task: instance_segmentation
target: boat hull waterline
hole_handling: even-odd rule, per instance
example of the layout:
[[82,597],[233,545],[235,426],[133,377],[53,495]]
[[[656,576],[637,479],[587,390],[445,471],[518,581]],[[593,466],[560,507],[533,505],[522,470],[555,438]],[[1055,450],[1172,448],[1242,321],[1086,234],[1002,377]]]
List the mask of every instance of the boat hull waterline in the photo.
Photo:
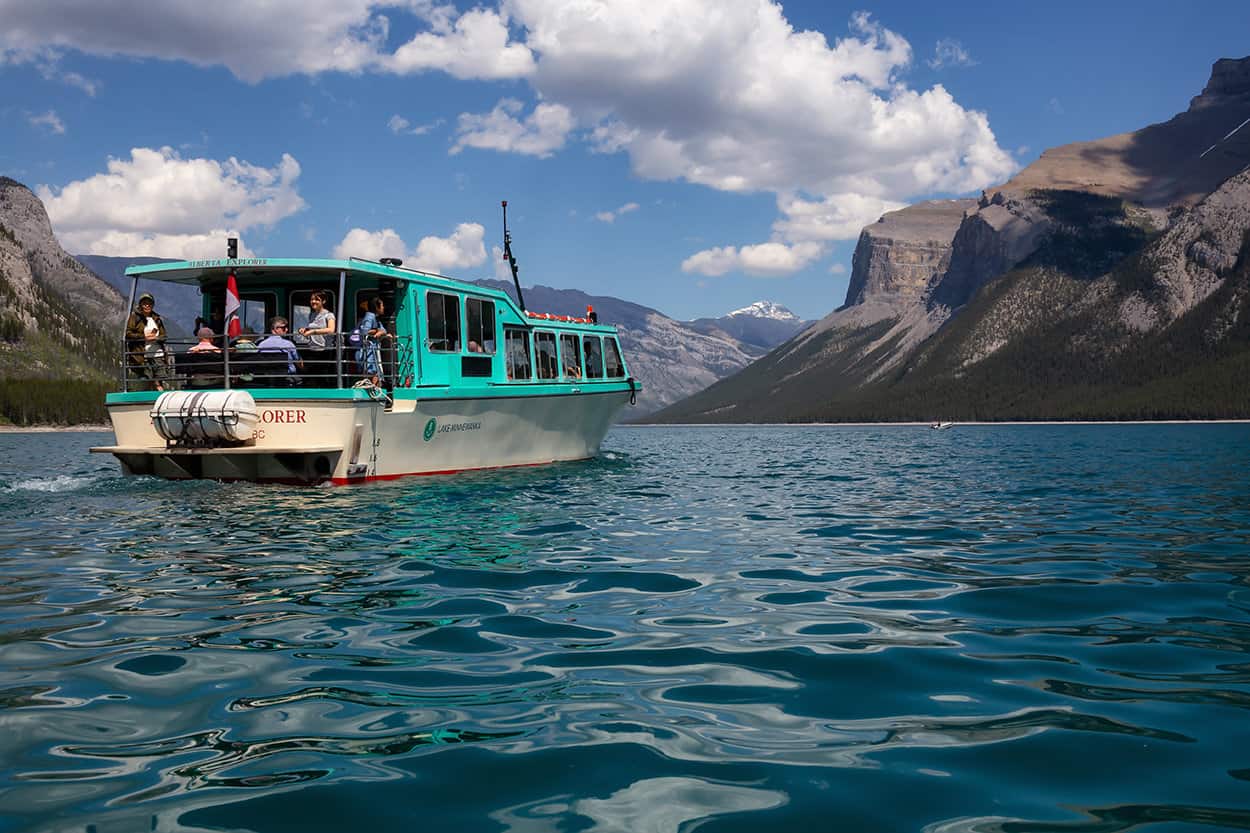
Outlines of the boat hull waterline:
[[451,398],[399,398],[388,409],[386,400],[361,391],[326,391],[323,399],[310,390],[297,398],[269,397],[257,400],[258,422],[250,442],[224,447],[172,447],[159,436],[151,417],[152,402],[119,403],[108,406],[117,445],[92,448],[93,452],[114,454],[126,474],[156,476],[168,479],[202,479],[344,484],[401,477],[547,464],[593,458],[618,412],[631,400],[629,388],[607,389],[595,391],[511,396]]

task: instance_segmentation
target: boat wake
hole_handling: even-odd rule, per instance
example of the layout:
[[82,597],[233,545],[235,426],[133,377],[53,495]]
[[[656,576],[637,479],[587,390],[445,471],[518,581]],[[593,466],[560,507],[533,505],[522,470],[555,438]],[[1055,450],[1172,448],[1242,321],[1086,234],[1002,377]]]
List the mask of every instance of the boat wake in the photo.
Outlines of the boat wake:
[[0,486],[0,490],[11,492],[37,492],[56,493],[77,491],[94,485],[104,480],[108,476],[98,473],[83,475],[60,475],[52,477],[36,477],[17,480],[11,483]]

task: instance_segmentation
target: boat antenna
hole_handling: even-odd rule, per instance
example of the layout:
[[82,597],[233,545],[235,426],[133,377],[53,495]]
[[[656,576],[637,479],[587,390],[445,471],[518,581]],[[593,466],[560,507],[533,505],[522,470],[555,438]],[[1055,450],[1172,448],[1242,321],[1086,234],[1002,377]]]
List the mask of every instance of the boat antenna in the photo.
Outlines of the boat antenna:
[[527,312],[519,281],[517,264],[511,248],[511,238],[507,226],[507,200],[501,201],[503,213],[503,225],[504,259],[508,261],[514,281],[519,304],[522,312]]

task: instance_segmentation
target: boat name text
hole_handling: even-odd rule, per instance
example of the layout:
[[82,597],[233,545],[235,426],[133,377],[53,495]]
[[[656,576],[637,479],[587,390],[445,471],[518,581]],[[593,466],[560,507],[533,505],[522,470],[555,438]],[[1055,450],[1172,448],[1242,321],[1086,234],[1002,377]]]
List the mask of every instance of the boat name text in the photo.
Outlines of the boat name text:
[[438,433],[445,433],[465,431],[473,431],[480,430],[481,426],[481,422],[466,422],[443,425],[438,428]]
[[268,409],[260,411],[259,420],[261,423],[290,424],[306,424],[306,409]]
[[234,259],[211,259],[187,261],[189,267],[197,268],[221,266],[254,266],[267,264],[268,259],[264,258],[238,258]]

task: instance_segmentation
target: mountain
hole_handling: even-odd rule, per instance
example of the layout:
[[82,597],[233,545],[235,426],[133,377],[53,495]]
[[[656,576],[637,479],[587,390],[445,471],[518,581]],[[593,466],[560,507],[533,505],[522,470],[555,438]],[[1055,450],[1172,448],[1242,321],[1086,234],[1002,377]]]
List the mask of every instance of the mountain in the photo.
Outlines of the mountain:
[[730,338],[742,343],[745,351],[755,357],[761,356],[793,336],[811,323],[800,319],[785,307],[770,301],[757,301],[749,306],[736,310],[718,318],[703,318],[688,322],[685,326],[705,335]]
[[891,212],[863,230],[857,245],[845,304],[747,369],[656,415],[658,421],[786,421],[878,419],[1179,418],[1250,416],[1250,341],[1247,337],[1247,232],[1250,228],[1250,87],[1250,59],[1217,61],[1207,87],[1176,118],[1131,133],[1050,149],[1010,181],[971,200],[929,201]]
[[[150,292],[156,297],[156,308],[164,320],[169,338],[174,339],[185,339],[191,336],[195,319],[202,314],[201,296],[197,287],[149,280],[140,280],[137,293]],[[75,255],[75,259],[119,292],[124,300],[130,297],[130,279],[124,273],[127,266],[174,262],[170,259],[151,257],[116,257],[93,255]]]
[[[616,325],[630,373],[644,384],[636,405],[625,414],[629,418],[642,417],[700,391],[717,380],[740,370],[766,351],[717,328],[698,329],[691,323],[679,322],[651,308],[608,296],[592,296],[577,290],[564,290],[538,285],[522,289],[527,309],[573,316],[584,316],[587,306],[593,306],[600,323]],[[485,278],[475,283],[504,291],[515,299],[515,289],[512,283]]]
[[103,391],[115,380],[120,356],[120,336],[125,304],[120,294],[63,251],[55,239],[44,206],[28,188],[11,179],[0,176],[0,421],[69,423],[102,420]]

